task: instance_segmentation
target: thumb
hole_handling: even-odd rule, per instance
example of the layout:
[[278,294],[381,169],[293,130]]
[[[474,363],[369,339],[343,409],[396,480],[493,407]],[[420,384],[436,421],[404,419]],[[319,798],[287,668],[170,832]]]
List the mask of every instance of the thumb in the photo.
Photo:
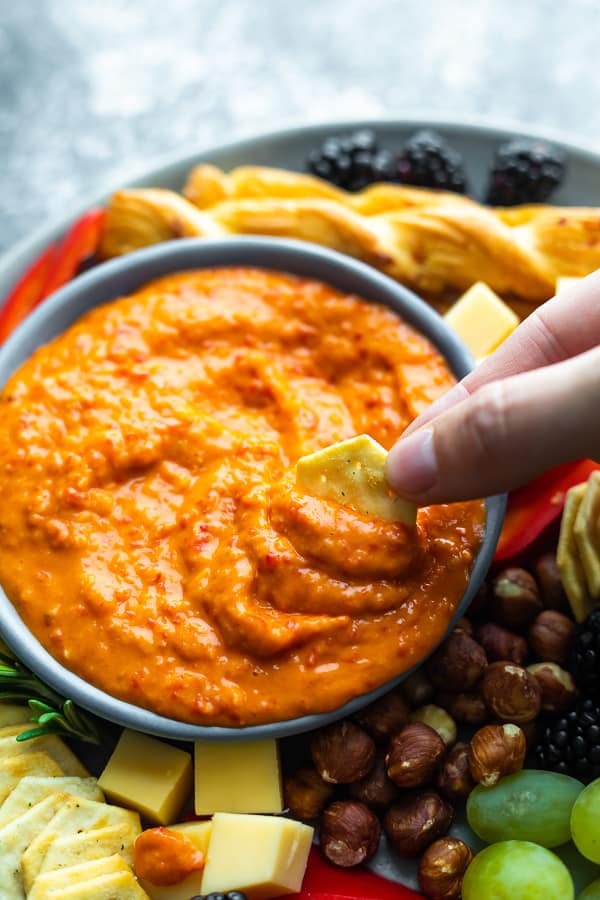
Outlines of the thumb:
[[469,499],[512,490],[556,464],[587,456],[600,457],[600,346],[592,350],[566,361],[484,385],[473,394],[431,420],[423,427],[398,441],[388,455],[386,475],[390,484],[399,494],[410,497],[422,505]]

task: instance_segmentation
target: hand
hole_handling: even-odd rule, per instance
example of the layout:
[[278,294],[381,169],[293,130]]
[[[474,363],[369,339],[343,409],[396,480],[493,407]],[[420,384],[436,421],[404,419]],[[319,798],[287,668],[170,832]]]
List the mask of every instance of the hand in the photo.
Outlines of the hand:
[[469,499],[512,490],[555,465],[584,457],[600,460],[600,269],[541,306],[487,359],[410,425],[388,455],[386,472],[389,483],[399,493],[423,505]]

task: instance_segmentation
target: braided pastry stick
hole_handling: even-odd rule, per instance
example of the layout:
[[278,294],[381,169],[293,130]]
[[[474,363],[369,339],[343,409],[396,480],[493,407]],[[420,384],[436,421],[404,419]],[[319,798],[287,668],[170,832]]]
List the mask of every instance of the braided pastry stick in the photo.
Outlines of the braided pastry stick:
[[205,164],[192,170],[185,189],[187,199],[172,191],[157,189],[122,190],[110,199],[101,253],[108,258],[168,239],[187,236],[215,237],[244,234],[262,234],[310,241],[359,258],[419,291],[432,294],[451,289],[463,290],[481,279],[500,294],[515,294],[535,304],[552,296],[558,276],[582,277],[600,266],[600,209],[538,206],[491,209],[460,195],[387,184],[376,185],[351,195],[311,176],[261,167],[241,167],[228,174]]

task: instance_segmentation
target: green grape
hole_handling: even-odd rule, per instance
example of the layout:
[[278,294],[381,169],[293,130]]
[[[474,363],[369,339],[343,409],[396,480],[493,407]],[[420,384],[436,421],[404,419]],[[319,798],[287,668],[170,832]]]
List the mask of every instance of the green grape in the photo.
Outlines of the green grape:
[[573,805],[584,786],[577,780],[565,775],[537,770],[523,770],[517,773],[501,779],[496,785],[489,787],[478,785],[470,794],[467,804],[467,815],[469,824],[475,833],[488,843],[509,840],[532,841],[550,849],[570,840],[570,818]]
[[578,896],[577,900],[600,900],[600,879],[598,879],[587,886]]
[[533,900],[574,900],[573,882],[567,869],[554,853],[532,842],[510,840],[491,845],[476,855],[465,875],[462,888],[463,900]]
[[573,806],[571,817],[571,828],[573,840],[581,854],[596,863],[600,863],[600,778],[596,780],[583,789]]
[[600,878],[600,868],[580,854],[572,841],[554,849],[554,853],[558,856],[568,869],[570,873],[574,883],[575,892],[577,893],[596,879]]

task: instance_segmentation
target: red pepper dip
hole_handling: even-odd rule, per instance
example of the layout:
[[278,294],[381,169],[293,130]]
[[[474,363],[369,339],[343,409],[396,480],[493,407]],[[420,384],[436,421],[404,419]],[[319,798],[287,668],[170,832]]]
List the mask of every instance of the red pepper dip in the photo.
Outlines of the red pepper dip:
[[296,490],[293,467],[300,456],[365,431],[388,449],[413,418],[454,383],[449,368],[432,345],[392,311],[316,281],[256,269],[224,268],[168,276],[86,315],[60,337],[40,349],[11,378],[0,399],[0,582],[27,625],[56,659],[107,693],[176,719],[208,725],[254,725],[332,709],[409,669],[442,637],[466,587],[484,529],[484,504],[479,501],[420,509],[416,528],[375,520]]

